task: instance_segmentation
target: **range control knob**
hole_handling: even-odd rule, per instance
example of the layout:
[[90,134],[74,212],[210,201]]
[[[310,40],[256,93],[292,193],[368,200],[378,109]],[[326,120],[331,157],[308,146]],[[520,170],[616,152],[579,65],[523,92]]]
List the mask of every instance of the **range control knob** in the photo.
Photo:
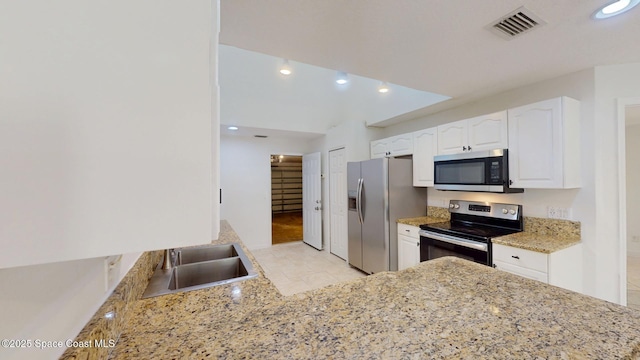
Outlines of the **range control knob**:
[[505,208],[503,208],[502,211],[503,214],[507,214],[508,212],[509,211]]
[[460,205],[459,204],[455,204],[454,207],[456,209],[460,208]]
[[516,210],[514,209],[512,209],[508,212],[512,215],[515,215],[516,214]]

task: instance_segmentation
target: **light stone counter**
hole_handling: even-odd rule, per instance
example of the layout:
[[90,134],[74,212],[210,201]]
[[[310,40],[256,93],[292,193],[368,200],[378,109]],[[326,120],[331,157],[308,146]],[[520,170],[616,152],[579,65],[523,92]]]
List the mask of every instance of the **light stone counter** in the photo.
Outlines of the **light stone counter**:
[[[62,358],[71,359],[181,359],[227,358],[264,359],[359,359],[364,358],[397,359],[640,359],[640,312],[600,300],[456,258],[448,257],[433,260],[399,272],[385,272],[284,298],[263,274],[262,270],[251,254],[245,249],[260,277],[218,287],[139,300],[144,284],[132,285],[132,280],[125,283],[127,288],[113,294],[121,301],[124,297],[128,311],[117,313],[123,323],[111,330],[93,319],[76,340],[102,339],[109,333],[119,339],[115,348],[69,349]],[[223,221],[221,237],[217,243],[234,242],[240,240],[227,223]],[[149,266],[145,260],[140,274],[127,273],[127,279],[149,279]],[[95,316],[101,318],[104,311],[114,307],[110,299]]]
[[492,239],[492,243],[515,247],[548,254],[567,248],[581,242],[580,229],[580,223],[572,221],[551,219],[526,217],[524,219],[524,231]]
[[398,219],[396,223],[414,226],[418,227],[423,224],[428,224],[442,222],[447,221],[449,221],[443,218],[442,218],[426,216],[420,216],[422,217],[408,218]]
[[397,359],[640,359],[640,312],[460,259],[445,256],[399,272],[385,272],[289,297],[281,297],[270,282],[262,276],[236,284],[137,301],[116,347],[111,354],[110,359],[195,359],[214,358],[275,359]]

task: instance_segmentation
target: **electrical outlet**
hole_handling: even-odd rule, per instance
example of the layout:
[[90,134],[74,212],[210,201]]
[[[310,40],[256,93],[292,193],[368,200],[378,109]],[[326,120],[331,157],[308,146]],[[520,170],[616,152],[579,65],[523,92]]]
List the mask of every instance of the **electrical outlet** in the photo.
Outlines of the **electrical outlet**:
[[640,242],[640,236],[636,235],[635,235],[633,236],[632,236],[631,240],[632,242],[636,242],[636,243]]
[[572,218],[572,209],[570,208],[548,207],[547,212],[547,217],[553,219],[557,219],[568,220]]
[[119,255],[117,256],[109,256],[104,258],[104,276],[105,276],[104,280],[105,292],[107,292],[115,287],[119,273],[119,263],[123,255]]

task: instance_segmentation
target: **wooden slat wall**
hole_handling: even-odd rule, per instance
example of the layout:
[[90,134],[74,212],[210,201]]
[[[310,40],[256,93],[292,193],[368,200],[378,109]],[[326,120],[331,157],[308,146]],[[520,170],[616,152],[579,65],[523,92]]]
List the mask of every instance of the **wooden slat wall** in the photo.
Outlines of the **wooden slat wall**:
[[272,199],[272,213],[280,213],[298,211],[302,211],[302,160],[300,156],[292,157],[286,156],[282,162],[275,161],[271,163]]

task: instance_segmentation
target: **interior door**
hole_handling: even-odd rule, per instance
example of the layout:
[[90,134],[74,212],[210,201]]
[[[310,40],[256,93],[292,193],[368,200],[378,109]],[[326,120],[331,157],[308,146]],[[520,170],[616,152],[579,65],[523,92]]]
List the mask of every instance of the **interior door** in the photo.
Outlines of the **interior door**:
[[346,260],[348,255],[347,248],[348,244],[347,215],[347,200],[348,196],[347,191],[346,156],[345,148],[329,151],[329,180],[330,234],[330,252],[339,257]]
[[322,250],[322,209],[321,198],[321,156],[320,152],[303,155],[303,242],[308,244],[319,250]]

